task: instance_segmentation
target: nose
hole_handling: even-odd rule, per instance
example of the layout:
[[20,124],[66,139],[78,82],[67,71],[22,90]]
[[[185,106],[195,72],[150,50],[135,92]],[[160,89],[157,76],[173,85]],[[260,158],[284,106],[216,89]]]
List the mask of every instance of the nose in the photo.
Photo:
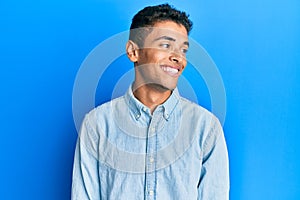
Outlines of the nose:
[[183,62],[182,61],[182,56],[175,52],[171,52],[170,56],[170,60],[175,63]]

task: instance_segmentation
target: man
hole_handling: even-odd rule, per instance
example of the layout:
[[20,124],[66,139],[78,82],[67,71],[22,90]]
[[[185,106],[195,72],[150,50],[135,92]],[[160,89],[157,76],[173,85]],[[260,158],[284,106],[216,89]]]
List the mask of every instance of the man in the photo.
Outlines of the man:
[[149,6],[140,11],[134,16],[130,29],[130,37],[126,47],[127,56],[134,63],[135,79],[125,95],[102,105],[96,108],[86,115],[80,131],[75,153],[72,188],[72,200],[99,199],[127,199],[131,200],[150,199],[172,200],[177,199],[188,200],[197,199],[208,200],[213,199],[220,200],[229,198],[229,176],[227,150],[221,125],[213,115],[203,108],[181,97],[176,87],[178,79],[187,64],[186,55],[189,46],[188,34],[192,27],[192,23],[184,12],[179,11],[167,4],[155,6]]

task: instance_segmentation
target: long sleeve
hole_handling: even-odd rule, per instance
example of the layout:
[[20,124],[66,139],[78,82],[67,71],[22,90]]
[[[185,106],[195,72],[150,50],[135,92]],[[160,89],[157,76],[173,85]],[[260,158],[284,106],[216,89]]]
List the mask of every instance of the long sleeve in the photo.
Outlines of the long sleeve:
[[100,189],[98,167],[99,163],[97,157],[97,141],[96,136],[91,128],[88,123],[88,118],[86,117],[82,125],[77,142],[76,147],[74,161],[73,170],[72,191],[71,200],[100,200]]
[[203,157],[201,173],[198,190],[198,200],[229,200],[229,169],[228,154],[224,136],[222,128],[218,120],[213,120],[211,129],[204,143],[203,150]]

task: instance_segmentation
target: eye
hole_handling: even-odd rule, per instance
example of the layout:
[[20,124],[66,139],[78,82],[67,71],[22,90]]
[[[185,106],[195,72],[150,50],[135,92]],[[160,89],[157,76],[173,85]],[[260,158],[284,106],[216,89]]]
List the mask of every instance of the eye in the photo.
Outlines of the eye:
[[181,49],[182,53],[186,54],[188,51],[188,49],[182,49],[182,51]]
[[165,43],[161,44],[160,43],[160,47],[168,49],[170,46],[169,44]]

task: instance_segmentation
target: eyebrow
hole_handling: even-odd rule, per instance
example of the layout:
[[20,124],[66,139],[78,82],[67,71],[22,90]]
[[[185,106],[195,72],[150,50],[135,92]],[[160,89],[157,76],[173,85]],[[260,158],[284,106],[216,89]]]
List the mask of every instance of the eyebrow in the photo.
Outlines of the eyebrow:
[[[154,41],[162,40],[166,40],[175,42],[176,40],[174,38],[167,36],[163,36],[159,37],[153,40]],[[187,41],[186,40],[183,44],[187,45],[188,46],[189,46],[189,42]]]

